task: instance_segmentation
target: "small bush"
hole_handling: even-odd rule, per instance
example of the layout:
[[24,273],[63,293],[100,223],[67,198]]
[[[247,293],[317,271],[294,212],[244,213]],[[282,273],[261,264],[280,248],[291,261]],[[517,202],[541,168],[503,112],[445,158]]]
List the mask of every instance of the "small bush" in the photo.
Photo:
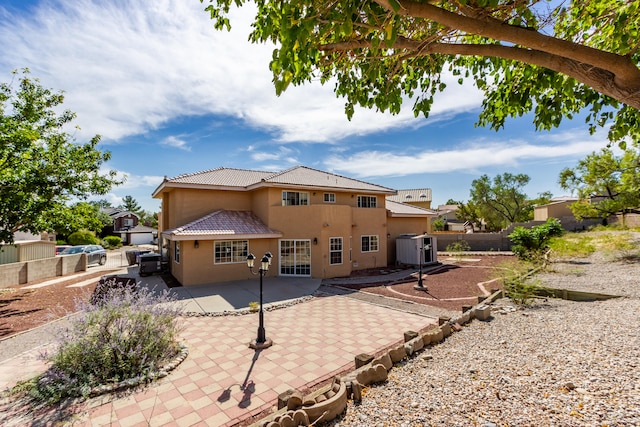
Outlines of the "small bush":
[[511,251],[521,259],[533,261],[541,261],[548,242],[552,237],[562,235],[564,231],[559,221],[554,218],[550,218],[544,224],[527,229],[523,227],[516,227],[512,233],[508,235],[512,242]]
[[98,244],[100,240],[96,237],[94,232],[86,230],[81,230],[73,233],[68,236],[68,240],[69,244],[74,245],[81,245]]
[[103,240],[105,248],[118,248],[122,246],[122,240],[120,237],[116,236],[105,236]]
[[446,251],[449,252],[459,253],[460,252],[468,251],[471,249],[470,245],[467,241],[463,240],[458,240],[458,241],[451,243],[446,247]]
[[56,243],[56,245],[65,245],[68,243],[64,240],[57,240]]
[[446,227],[446,223],[442,218],[438,218],[432,221],[432,226],[434,231],[444,231]]
[[104,294],[103,298],[98,304],[85,306],[79,317],[74,319],[70,327],[59,332],[59,346],[53,354],[45,356],[51,365],[45,373],[30,383],[30,395],[36,400],[51,403],[67,398],[87,397],[94,387],[116,383],[155,372],[179,353],[180,349],[178,339],[179,329],[176,317],[183,311],[167,293],[157,295],[146,289],[136,291],[126,287],[120,287]]

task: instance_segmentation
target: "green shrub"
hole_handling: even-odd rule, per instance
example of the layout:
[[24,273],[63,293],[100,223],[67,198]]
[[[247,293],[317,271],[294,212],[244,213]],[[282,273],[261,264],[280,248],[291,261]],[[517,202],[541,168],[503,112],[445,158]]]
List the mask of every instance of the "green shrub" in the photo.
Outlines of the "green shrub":
[[113,236],[109,235],[111,236],[105,236],[103,240],[105,248],[118,248],[122,246],[122,239],[117,236]]
[[87,397],[95,386],[112,384],[146,375],[156,371],[180,352],[178,337],[180,330],[177,323],[177,317],[183,309],[166,293],[158,295],[145,289],[135,291],[125,286],[108,291],[99,303],[83,307],[80,316],[73,319],[70,328],[59,331],[58,346],[53,354],[44,356],[50,363],[50,368],[38,378],[20,386],[28,389],[31,396],[38,401],[52,403],[67,398]]
[[523,227],[516,227],[512,233],[508,235],[512,242],[511,250],[518,258],[526,260],[537,261],[541,260],[548,242],[552,237],[562,235],[564,231],[558,219],[553,218],[549,218],[546,223],[527,229]]
[[432,226],[434,231],[444,231],[446,227],[446,223],[442,218],[438,218],[432,221]]
[[80,245],[97,244],[101,241],[96,237],[94,232],[87,230],[81,230],[73,233],[68,236],[68,240],[69,244],[74,245]]
[[56,243],[56,245],[67,245],[67,242],[64,240],[57,240]]

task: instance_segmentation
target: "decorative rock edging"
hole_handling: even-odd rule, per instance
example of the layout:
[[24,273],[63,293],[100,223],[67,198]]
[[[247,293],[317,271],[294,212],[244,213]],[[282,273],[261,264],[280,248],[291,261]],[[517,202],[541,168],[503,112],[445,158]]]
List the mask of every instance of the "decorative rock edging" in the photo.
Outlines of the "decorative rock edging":
[[189,353],[188,349],[185,345],[181,343],[179,353],[174,359],[157,370],[149,373],[132,378],[124,380],[118,383],[105,385],[100,385],[93,388],[90,392],[90,397],[95,397],[99,395],[139,386],[148,382],[165,377],[181,363],[185,360]]
[[[220,312],[186,312],[182,313],[182,316],[187,317],[212,317],[235,316],[239,316],[256,313],[257,311],[248,307],[235,310],[227,310]],[[277,304],[271,304],[263,308],[264,311],[274,311],[280,309],[287,308],[310,300],[315,298],[315,293],[314,295],[306,296],[290,300]]]
[[[355,363],[356,369],[341,377],[336,377],[330,385],[326,386],[306,397],[296,390],[290,390],[280,395],[278,401],[279,411],[251,425],[257,427],[285,427],[308,426],[312,425],[318,420],[325,422],[333,420],[346,409],[348,398],[358,402],[362,400],[362,389],[371,384],[385,381],[394,364],[399,362],[406,358],[416,355],[427,346],[433,346],[442,342],[454,332],[461,331],[462,326],[474,319],[485,321],[491,318],[491,308],[488,304],[502,297],[502,290],[497,290],[476,305],[455,318],[440,317],[438,326],[421,333],[410,331],[404,332],[404,343],[387,350],[377,357],[370,356],[366,354],[360,354],[355,357]],[[364,361],[369,361],[363,365]]]

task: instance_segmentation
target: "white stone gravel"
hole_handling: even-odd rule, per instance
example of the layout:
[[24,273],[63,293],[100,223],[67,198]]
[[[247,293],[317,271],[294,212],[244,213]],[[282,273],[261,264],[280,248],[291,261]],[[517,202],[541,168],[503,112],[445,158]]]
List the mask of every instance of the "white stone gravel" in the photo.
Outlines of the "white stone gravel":
[[492,321],[484,322],[475,320],[437,346],[427,348],[412,359],[392,368],[387,382],[366,389],[362,403],[356,406],[350,401],[345,415],[329,424],[333,426],[567,426],[640,426],[640,266],[639,262],[623,263],[607,256],[593,255],[577,263],[565,263],[570,268],[580,268],[580,273],[558,264],[555,272],[536,276],[550,286],[602,293],[627,295],[623,298],[592,302],[575,302],[560,300],[535,300],[532,306],[518,309],[507,299],[497,300]]

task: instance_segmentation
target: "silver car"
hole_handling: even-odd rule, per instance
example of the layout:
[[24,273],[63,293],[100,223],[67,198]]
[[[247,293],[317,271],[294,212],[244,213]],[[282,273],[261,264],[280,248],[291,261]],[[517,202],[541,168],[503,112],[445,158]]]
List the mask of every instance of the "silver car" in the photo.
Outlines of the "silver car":
[[59,255],[66,255],[83,253],[87,253],[87,265],[95,264],[104,265],[107,260],[107,255],[105,250],[102,246],[98,245],[75,245],[77,246],[72,246],[65,249]]

